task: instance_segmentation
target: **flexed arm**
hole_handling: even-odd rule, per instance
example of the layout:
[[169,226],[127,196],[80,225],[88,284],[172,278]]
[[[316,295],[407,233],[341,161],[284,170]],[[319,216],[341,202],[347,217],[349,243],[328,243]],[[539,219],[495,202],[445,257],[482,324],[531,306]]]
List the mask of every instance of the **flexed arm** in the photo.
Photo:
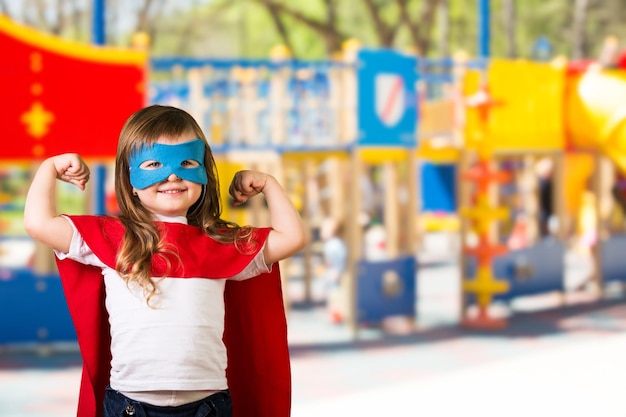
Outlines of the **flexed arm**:
[[79,189],[84,190],[89,177],[89,168],[78,154],[69,153],[51,157],[43,161],[34,176],[27,194],[24,212],[24,227],[29,235],[40,242],[54,249],[64,252],[68,252],[72,237],[73,231],[72,227],[68,221],[58,216],[56,200],[56,183],[57,179],[76,185]]
[[265,263],[270,264],[282,260],[300,251],[306,243],[305,231],[300,217],[295,207],[278,181],[271,175],[256,171],[240,171],[235,174],[228,193],[233,197],[235,205],[243,204],[250,198],[260,193],[264,194],[270,213],[271,230],[266,243],[264,251]]

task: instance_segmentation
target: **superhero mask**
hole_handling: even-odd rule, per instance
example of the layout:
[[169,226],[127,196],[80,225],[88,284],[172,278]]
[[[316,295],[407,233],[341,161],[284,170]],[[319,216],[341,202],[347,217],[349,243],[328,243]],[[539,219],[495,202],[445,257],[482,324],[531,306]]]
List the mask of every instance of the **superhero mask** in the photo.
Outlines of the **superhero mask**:
[[[132,186],[137,189],[144,189],[159,182],[165,181],[172,173],[182,179],[201,184],[207,184],[207,176],[204,164],[205,148],[204,142],[200,139],[196,139],[191,141],[173,145],[155,143],[149,146],[144,146],[132,153],[129,160],[130,170],[130,181]],[[159,167],[142,168],[139,166],[146,161],[155,161],[160,163]],[[192,160],[198,162],[200,166],[194,167],[190,167],[183,165],[183,161]]]

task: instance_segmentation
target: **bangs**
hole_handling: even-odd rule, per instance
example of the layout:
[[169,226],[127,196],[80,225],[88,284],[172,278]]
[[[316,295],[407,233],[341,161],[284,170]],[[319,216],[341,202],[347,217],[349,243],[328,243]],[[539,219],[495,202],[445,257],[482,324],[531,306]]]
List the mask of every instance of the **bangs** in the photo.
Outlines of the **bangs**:
[[170,111],[147,120],[138,126],[133,134],[133,138],[134,145],[131,150],[132,153],[140,149],[145,145],[149,145],[156,142],[162,137],[177,138],[189,132],[197,134],[194,123],[183,113],[176,111]]
[[139,126],[135,134],[145,142],[155,142],[160,136],[178,137],[190,131],[195,131],[193,120],[190,120],[185,114],[178,111],[169,111],[149,119]]

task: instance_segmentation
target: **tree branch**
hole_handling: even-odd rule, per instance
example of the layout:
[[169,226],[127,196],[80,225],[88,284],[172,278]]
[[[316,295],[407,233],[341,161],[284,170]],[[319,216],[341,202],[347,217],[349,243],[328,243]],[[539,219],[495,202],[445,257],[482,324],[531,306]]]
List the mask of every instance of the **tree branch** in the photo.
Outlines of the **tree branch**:
[[299,12],[292,9],[283,4],[276,2],[272,0],[253,0],[267,7],[272,7],[276,10],[284,14],[289,16],[298,21],[308,26],[312,29],[322,34],[335,31],[336,28],[330,27],[328,23],[318,21],[308,17]]
[[[328,25],[332,27],[337,27],[337,4],[335,0],[324,0],[324,4],[326,5],[326,13]],[[336,37],[334,42],[326,42],[327,49],[327,53],[330,57],[334,53],[341,50],[341,39]]]
[[283,43],[288,49],[294,58],[296,57],[296,51],[294,51],[293,46],[290,40],[287,29],[281,17],[280,12],[273,3],[267,5],[267,9],[279,35]]
[[373,0],[363,0],[372,20],[374,24],[376,33],[378,37],[380,45],[385,47],[389,47],[393,45],[393,41],[397,30],[397,25],[390,26],[385,23],[381,16],[380,9],[380,5],[376,4]]
[[339,44],[346,37],[339,32],[334,22],[323,22],[311,18],[301,13],[273,0],[253,0],[269,9],[271,6],[277,12],[279,12],[294,19],[304,24],[317,33],[322,36],[326,43],[328,48],[332,48]]
[[421,3],[424,5],[418,21],[413,23],[409,13],[407,0],[396,0],[400,13],[400,19],[402,22],[408,29],[415,47],[420,55],[425,56],[427,55],[431,44],[431,34],[435,19],[437,9],[440,3],[440,0],[431,0]]

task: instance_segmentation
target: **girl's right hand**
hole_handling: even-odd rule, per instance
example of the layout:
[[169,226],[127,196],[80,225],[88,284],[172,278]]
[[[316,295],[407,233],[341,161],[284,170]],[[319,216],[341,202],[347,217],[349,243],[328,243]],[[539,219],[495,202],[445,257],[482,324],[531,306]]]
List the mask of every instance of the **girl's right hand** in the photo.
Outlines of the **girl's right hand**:
[[68,220],[58,215],[57,206],[56,181],[61,180],[76,185],[79,189],[84,190],[90,174],[89,168],[78,154],[68,153],[50,157],[43,161],[34,175],[26,197],[24,209],[24,228],[30,236],[42,243],[56,250],[68,253],[74,232],[72,226]]
[[52,159],[53,164],[57,173],[57,179],[76,185],[79,189],[84,190],[86,184],[90,177],[90,171],[88,166],[78,154],[74,153],[68,153],[55,156]]

